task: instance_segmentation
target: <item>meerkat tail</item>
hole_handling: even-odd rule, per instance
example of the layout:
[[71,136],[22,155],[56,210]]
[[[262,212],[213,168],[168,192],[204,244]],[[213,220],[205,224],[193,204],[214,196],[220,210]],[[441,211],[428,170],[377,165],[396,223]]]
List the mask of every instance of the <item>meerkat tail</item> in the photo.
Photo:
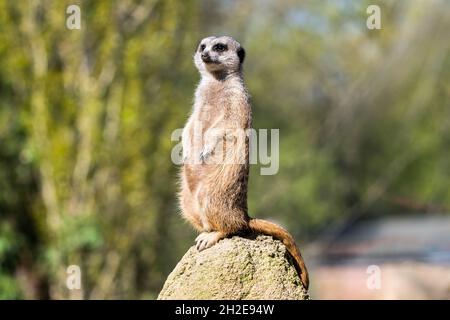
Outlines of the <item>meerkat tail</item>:
[[271,236],[283,242],[286,247],[288,251],[294,259],[296,269],[300,277],[304,287],[308,290],[309,284],[309,278],[307,269],[301,254],[292,236],[285,229],[274,223],[265,220],[259,219],[250,219],[249,226],[252,231],[256,233],[260,233]]

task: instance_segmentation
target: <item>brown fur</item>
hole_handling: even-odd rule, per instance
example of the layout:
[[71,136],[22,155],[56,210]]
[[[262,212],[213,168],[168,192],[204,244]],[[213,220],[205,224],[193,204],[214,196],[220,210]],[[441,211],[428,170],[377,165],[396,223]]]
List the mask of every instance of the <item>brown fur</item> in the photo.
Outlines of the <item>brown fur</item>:
[[[242,50],[240,44],[230,37],[210,37],[202,41],[194,57],[195,63],[201,74],[202,78],[195,94],[195,101],[192,113],[183,131],[183,150],[184,164],[180,172],[181,186],[179,197],[182,214],[201,234],[197,238],[197,249],[202,250],[214,245],[221,239],[238,233],[251,231],[272,236],[282,241],[294,259],[296,268],[305,287],[309,285],[308,274],[305,264],[292,236],[285,230],[274,223],[249,217],[247,207],[247,195],[249,171],[249,138],[237,135],[251,128],[251,108],[241,72],[242,57],[237,55],[238,50]],[[206,135],[199,147],[195,146],[195,124],[201,124],[201,135]],[[213,45],[219,43],[226,43],[229,49],[221,53],[214,52]],[[209,54],[211,59],[217,62],[213,64],[203,63],[201,53]],[[215,130],[215,134],[208,134],[210,128]],[[203,43],[205,50],[199,48]],[[201,154],[207,155],[201,158]]]

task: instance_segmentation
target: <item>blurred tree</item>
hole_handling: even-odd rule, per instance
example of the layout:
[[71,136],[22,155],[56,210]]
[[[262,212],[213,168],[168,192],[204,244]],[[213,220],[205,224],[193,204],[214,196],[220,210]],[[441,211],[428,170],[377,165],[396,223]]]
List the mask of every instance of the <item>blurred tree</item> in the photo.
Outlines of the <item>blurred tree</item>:
[[[196,41],[193,37],[195,7],[192,1],[145,1],[81,2],[82,30],[68,30],[65,26],[65,8],[74,1],[39,1],[21,2],[7,1],[1,3],[1,32],[2,134],[2,166],[1,175],[9,175],[2,191],[2,205],[10,207],[1,210],[6,219],[2,220],[2,231],[0,257],[12,250],[11,232],[28,239],[16,252],[24,283],[36,282],[37,274],[41,273],[51,298],[81,297],[85,298],[150,297],[157,292],[164,278],[172,246],[166,242],[170,222],[176,210],[174,202],[174,166],[170,161],[170,132],[181,125],[189,108],[191,89],[187,84],[194,75],[189,60],[179,58],[189,56]],[[66,267],[72,264],[80,265],[83,275],[83,290],[71,292],[65,288]],[[34,298],[43,297],[38,291],[25,297]],[[31,261],[25,265],[28,255],[21,250],[31,251]],[[0,278],[0,286],[10,285],[7,279]],[[24,184],[24,195],[20,194],[22,180]],[[10,267],[8,275],[19,271]],[[25,219],[27,226],[16,225]],[[26,249],[31,242],[33,249]]]

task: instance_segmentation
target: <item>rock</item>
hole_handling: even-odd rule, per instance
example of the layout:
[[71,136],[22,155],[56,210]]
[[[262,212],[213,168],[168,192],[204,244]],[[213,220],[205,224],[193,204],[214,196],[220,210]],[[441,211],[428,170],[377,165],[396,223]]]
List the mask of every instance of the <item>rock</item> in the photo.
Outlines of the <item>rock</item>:
[[168,277],[158,297],[159,300],[172,299],[304,299],[309,299],[309,294],[302,285],[291,258],[285,247],[281,242],[270,237],[261,235],[244,238],[236,236],[222,240],[215,245],[201,252],[196,251],[195,246],[191,247]]

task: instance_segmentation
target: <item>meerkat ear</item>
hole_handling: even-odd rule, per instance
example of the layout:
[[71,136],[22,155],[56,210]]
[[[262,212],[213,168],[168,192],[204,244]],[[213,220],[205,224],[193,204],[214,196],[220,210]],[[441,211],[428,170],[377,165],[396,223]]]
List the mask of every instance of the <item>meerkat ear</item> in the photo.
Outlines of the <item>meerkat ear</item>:
[[237,49],[237,54],[239,58],[241,64],[242,64],[245,58],[245,54],[246,54],[244,49],[243,47],[239,47],[238,51]]

